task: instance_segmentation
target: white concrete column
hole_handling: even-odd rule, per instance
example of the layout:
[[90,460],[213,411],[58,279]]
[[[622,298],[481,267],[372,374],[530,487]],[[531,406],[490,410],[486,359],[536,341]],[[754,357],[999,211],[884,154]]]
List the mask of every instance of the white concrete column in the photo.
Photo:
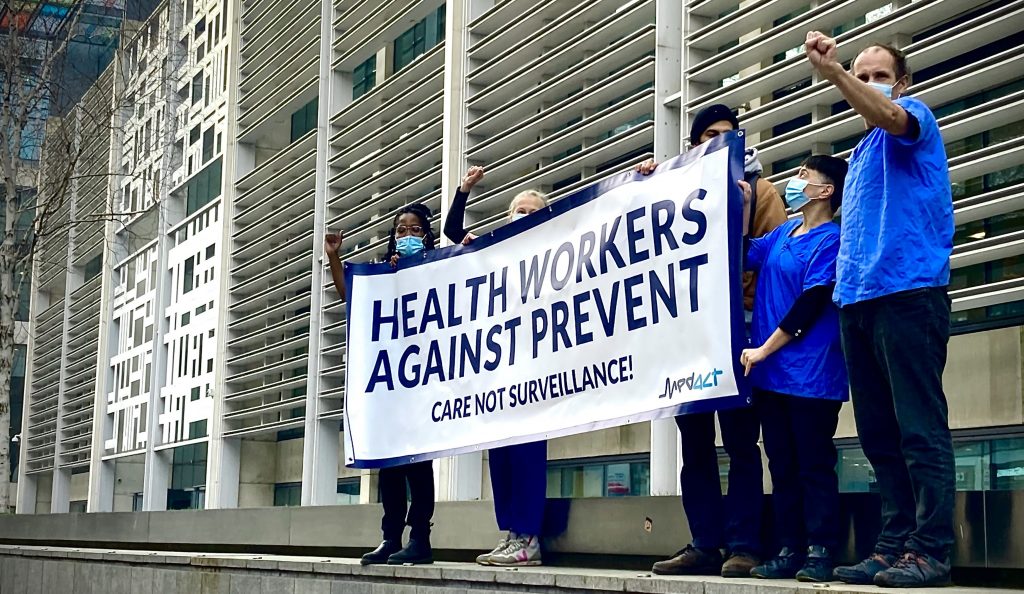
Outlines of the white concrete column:
[[[30,332],[28,336],[26,355],[26,369],[21,428],[21,435],[15,447],[20,447],[16,504],[16,514],[30,514],[35,512],[38,490],[38,477],[34,474],[27,473],[28,428],[30,427],[30,407],[33,391],[33,365],[35,345],[35,333]],[[38,313],[45,310],[50,304],[49,295],[38,290],[39,285],[38,268],[33,266],[31,272],[31,291],[29,315],[29,327],[35,328]]]
[[[67,232],[68,240],[65,267],[67,271],[65,283],[61,359],[59,375],[59,386],[54,450],[53,477],[51,492],[50,509],[51,513],[65,513],[69,512],[70,494],[70,469],[62,469],[61,464],[63,421],[63,409],[65,402],[65,383],[67,375],[67,348],[70,325],[69,321],[71,294],[83,284],[83,275],[73,265],[74,248],[78,232],[77,225],[70,225]],[[71,180],[69,206],[69,218],[75,220],[77,213],[77,201],[78,179]],[[74,111],[76,118],[74,140],[76,147],[81,141],[81,110]]]
[[[465,105],[468,92],[465,76],[468,69],[466,54],[470,44],[468,24],[476,16],[480,14],[494,3],[486,0],[447,0],[446,8],[445,55],[443,118],[441,225],[448,214],[451,200],[461,181],[461,177],[468,164],[465,157],[467,137],[465,131],[469,118]],[[482,466],[483,462],[481,451],[443,459],[434,464],[438,488],[437,500],[457,501],[481,499]],[[442,244],[451,245],[447,238],[442,237]]]
[[[682,111],[685,105],[684,98],[680,94],[683,72],[682,44],[683,40],[683,4],[676,0],[658,0],[656,4],[655,99],[654,157],[660,163],[680,153],[682,147],[681,138],[686,135],[681,130]],[[679,493],[679,481],[678,477],[679,457],[678,432],[673,419],[659,419],[651,422],[650,467],[650,495],[674,495]],[[668,100],[677,96],[682,103],[678,104]]]
[[340,434],[340,423],[336,420],[323,420],[319,418],[323,408],[319,394],[319,382],[322,359],[320,354],[323,322],[324,286],[324,263],[322,257],[327,214],[329,141],[331,134],[330,116],[332,111],[335,78],[332,66],[332,54],[334,7],[333,2],[322,2],[321,7],[320,48],[318,95],[317,154],[315,164],[315,196],[313,233],[309,343],[302,470],[301,505],[332,505],[336,503],[338,458]]
[[220,273],[219,300],[221,310],[216,331],[218,339],[216,357],[217,370],[213,408],[209,425],[209,433],[205,507],[211,509],[238,508],[241,446],[239,438],[223,438],[226,388],[225,363],[227,358],[228,314],[230,280],[233,220],[235,181],[253,169],[255,162],[255,149],[237,143],[237,106],[239,97],[240,31],[241,0],[229,0],[224,7],[228,10],[227,27],[223,33],[229,40],[229,58],[224,65],[228,79],[227,102],[229,107],[225,136],[222,203],[223,220],[219,267]]
[[[101,271],[100,310],[98,325],[97,372],[95,386],[93,423],[87,505],[87,512],[113,512],[115,477],[115,461],[104,461],[107,417],[107,395],[114,390],[114,373],[109,363],[111,346],[118,339],[116,327],[112,324],[113,310],[113,297],[117,281],[114,277],[115,266],[128,256],[128,248],[117,236],[118,223],[111,219],[104,222],[104,246]],[[109,157],[108,204],[115,205],[114,197],[117,191],[122,162],[123,130],[121,110],[113,108]],[[114,76],[111,102],[122,96],[126,76]],[[125,66],[121,61],[121,55],[116,55],[115,60],[119,72],[124,72]]]

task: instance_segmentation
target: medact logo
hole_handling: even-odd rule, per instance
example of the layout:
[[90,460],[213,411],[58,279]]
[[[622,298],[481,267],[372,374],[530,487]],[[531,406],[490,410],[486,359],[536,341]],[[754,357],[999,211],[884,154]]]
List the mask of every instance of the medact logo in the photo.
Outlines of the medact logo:
[[669,378],[665,378],[665,384],[663,393],[658,396],[659,399],[666,398],[670,399],[676,394],[685,391],[693,391],[707,389],[718,386],[718,377],[723,374],[723,370],[716,368],[705,373],[692,372],[690,376],[675,379]]

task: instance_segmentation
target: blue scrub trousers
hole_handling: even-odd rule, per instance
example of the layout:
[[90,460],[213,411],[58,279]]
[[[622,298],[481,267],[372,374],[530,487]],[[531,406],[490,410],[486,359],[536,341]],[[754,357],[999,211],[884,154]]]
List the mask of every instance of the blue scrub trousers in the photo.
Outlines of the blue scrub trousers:
[[547,447],[546,441],[539,441],[489,450],[489,466],[496,519],[500,531],[512,531],[517,534],[540,536],[542,527],[546,497]]

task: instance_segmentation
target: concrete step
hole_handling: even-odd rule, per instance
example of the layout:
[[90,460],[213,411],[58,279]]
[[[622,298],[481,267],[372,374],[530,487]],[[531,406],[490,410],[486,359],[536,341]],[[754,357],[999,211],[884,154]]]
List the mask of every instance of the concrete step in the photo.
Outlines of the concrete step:
[[[496,594],[500,593],[575,594],[610,592],[630,592],[666,594],[818,594],[825,590],[830,594],[884,592],[880,588],[836,583],[817,585],[803,584],[793,581],[729,580],[712,577],[664,577],[636,571],[558,567],[541,567],[509,569],[484,567],[473,564],[444,562],[418,566],[360,566],[358,559],[264,555],[183,553],[0,545],[0,594]],[[917,590],[922,593],[1008,594],[1020,591],[957,587]]]

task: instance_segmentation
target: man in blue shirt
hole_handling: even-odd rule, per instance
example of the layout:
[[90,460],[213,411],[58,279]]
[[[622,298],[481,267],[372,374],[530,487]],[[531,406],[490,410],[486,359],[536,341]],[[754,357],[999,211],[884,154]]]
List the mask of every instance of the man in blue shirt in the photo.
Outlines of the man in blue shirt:
[[955,470],[942,377],[949,335],[950,303],[946,290],[954,225],[946,153],[934,115],[920,100],[902,96],[910,82],[904,54],[889,45],[875,44],[861,51],[847,73],[837,60],[836,41],[814,30],[806,35],[805,52],[816,73],[833,83],[853,109],[864,118],[868,131],[850,157],[834,298],[839,307],[843,348],[849,373],[856,422],[861,445],[874,470],[882,500],[882,530],[871,557],[854,566],[837,568],[834,575],[845,582],[897,587],[921,587],[949,584],[949,553],[954,539],[952,515],[955,490]]

